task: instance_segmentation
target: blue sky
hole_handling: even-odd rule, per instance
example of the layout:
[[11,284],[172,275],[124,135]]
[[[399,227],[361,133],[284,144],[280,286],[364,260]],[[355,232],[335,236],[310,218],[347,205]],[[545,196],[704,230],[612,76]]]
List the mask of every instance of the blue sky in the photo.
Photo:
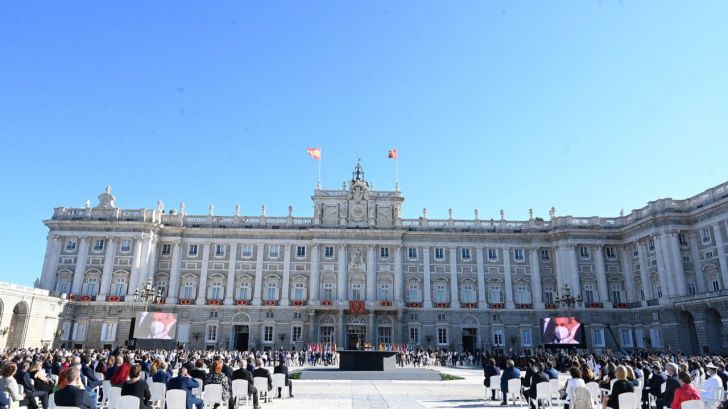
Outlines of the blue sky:
[[458,218],[470,218],[478,207],[483,218],[497,217],[501,208],[509,219],[527,219],[529,207],[543,218],[554,205],[559,214],[614,216],[662,197],[684,198],[728,180],[728,24],[728,3],[717,1],[408,1],[84,2],[0,2],[0,169],[5,176],[0,203],[0,244],[7,254],[0,268],[0,280],[29,284],[40,274],[47,230],[42,223],[56,206],[80,207],[111,184],[122,208],[153,207],[159,198],[170,208],[184,200],[190,213],[205,213],[212,202],[220,214],[231,214],[237,202],[245,214],[258,214],[265,203],[271,215],[283,215],[291,204],[296,215],[311,215],[310,197],[316,182],[316,163],[305,155],[306,146],[323,147],[323,187],[339,188],[360,156],[367,177],[379,189],[394,188],[394,163],[385,156],[390,147],[400,151],[400,185],[405,196],[404,217],[415,218],[427,207],[432,218],[445,218],[450,207]]

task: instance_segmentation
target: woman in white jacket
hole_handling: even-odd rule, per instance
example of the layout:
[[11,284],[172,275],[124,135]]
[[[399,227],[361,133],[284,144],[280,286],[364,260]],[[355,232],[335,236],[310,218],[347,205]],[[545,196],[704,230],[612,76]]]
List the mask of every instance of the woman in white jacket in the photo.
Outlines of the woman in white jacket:
[[565,397],[565,408],[568,409],[570,404],[572,400],[573,394],[574,389],[578,387],[584,387],[586,386],[584,381],[581,377],[581,370],[575,366],[570,368],[570,372],[571,378],[567,381],[565,389],[566,396]]
[[18,384],[14,377],[18,367],[14,363],[10,363],[3,366],[0,370],[0,391],[6,391],[10,399],[10,408],[14,408],[19,407],[19,402],[24,399],[24,395],[19,392]]

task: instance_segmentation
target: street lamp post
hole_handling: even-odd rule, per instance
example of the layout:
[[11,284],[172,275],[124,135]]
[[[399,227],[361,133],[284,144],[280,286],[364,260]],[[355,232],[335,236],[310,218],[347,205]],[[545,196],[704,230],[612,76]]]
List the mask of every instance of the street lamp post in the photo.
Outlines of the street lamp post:
[[161,288],[154,290],[153,285],[152,278],[148,276],[145,287],[135,289],[134,296],[134,302],[140,301],[144,303],[145,307],[145,312],[147,312],[148,306],[151,303],[156,303],[161,302],[162,298],[162,292]]
[[570,312],[576,305],[581,306],[583,302],[582,295],[572,296],[570,292],[570,288],[568,284],[567,284],[562,287],[562,294],[560,297],[557,292],[556,299],[555,298],[556,303],[567,308]]

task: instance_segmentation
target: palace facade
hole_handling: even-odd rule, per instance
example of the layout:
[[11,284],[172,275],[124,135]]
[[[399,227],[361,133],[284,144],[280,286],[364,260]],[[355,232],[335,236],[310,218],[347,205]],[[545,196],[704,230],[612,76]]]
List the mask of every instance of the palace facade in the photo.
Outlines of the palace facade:
[[[217,215],[211,205],[208,215],[187,215],[184,204],[168,212],[161,201],[154,209],[118,209],[110,188],[98,196],[96,207],[54,209],[52,218],[45,221],[49,233],[40,286],[69,301],[59,319],[58,344],[92,347],[124,344],[131,336],[131,319],[141,310],[173,312],[179,316],[176,341],[191,348],[257,348],[300,347],[308,343],[334,343],[346,349],[357,343],[395,344],[474,351],[479,349],[534,350],[542,345],[541,318],[570,315],[582,320],[588,349],[640,349],[728,353],[728,269],[725,244],[728,239],[728,182],[684,200],[660,199],[619,217],[585,217],[557,216],[553,207],[547,219],[532,216],[524,221],[480,219],[477,209],[472,219],[429,219],[426,208],[418,219],[401,218],[402,192],[372,190],[358,164],[349,183],[340,190],[315,190],[312,197],[314,213],[311,217],[282,216],[269,217],[264,206],[259,216],[240,216],[238,206],[232,216]],[[151,304],[135,300],[134,293],[148,283],[163,296]],[[569,308],[558,301],[566,293],[583,301]]]

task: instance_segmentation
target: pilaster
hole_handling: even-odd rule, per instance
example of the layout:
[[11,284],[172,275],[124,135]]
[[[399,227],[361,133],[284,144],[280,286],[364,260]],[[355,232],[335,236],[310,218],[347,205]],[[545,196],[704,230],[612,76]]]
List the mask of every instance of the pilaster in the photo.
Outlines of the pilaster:
[[178,299],[179,291],[181,252],[181,242],[173,242],[172,257],[170,278],[166,300],[166,304],[176,304]]
[[104,263],[98,296],[101,300],[105,300],[110,288],[111,277],[113,273],[116,245],[116,238],[110,237],[106,239],[107,245],[104,258]]
[[347,278],[346,280],[347,272],[347,255],[346,257],[347,246],[344,244],[340,244],[338,250],[338,262],[337,281],[337,285],[338,299],[342,302],[347,299]]
[[541,273],[540,269],[539,250],[538,248],[532,248],[530,256],[531,266],[532,289],[533,297],[534,308],[539,309],[543,309],[544,307],[542,292]]
[[282,289],[280,303],[281,306],[289,306],[289,293],[290,277],[291,257],[291,253],[292,245],[288,243],[283,245],[284,249],[283,272]]
[[513,300],[513,286],[511,269],[510,256],[510,247],[504,247],[503,250],[504,272],[505,290],[505,298],[506,308],[511,309],[515,307]]
[[422,247],[423,263],[424,276],[423,289],[423,294],[424,298],[423,305],[424,308],[432,308],[431,289],[431,276],[430,253],[430,247]]
[[595,256],[596,268],[596,272],[598,283],[598,289],[600,301],[603,304],[604,308],[612,308],[612,305],[609,301],[609,293],[608,284],[605,267],[604,250],[603,245],[599,245],[594,248]]
[[478,305],[479,309],[485,309],[487,306],[487,298],[485,282],[484,261],[484,252],[482,247],[476,247],[476,264],[478,280]]
[[257,306],[261,306],[262,279],[263,262],[264,256],[264,251],[265,245],[262,243],[258,243],[256,247],[256,268],[255,273],[254,292],[253,296],[252,305]]
[[197,299],[196,303],[199,305],[204,305],[206,302],[208,285],[207,284],[207,278],[209,266],[209,257],[211,244],[206,242],[203,246],[202,262],[202,266],[200,276],[200,280],[198,290]]
[[311,261],[311,273],[309,285],[309,300],[315,303],[319,300],[320,276],[320,247],[317,243],[312,246]]
[[80,293],[82,285],[84,279],[86,263],[88,254],[88,246],[90,239],[89,237],[81,237],[80,240],[78,254],[75,267],[71,291],[71,295],[72,294],[76,295]]
[[377,298],[376,290],[377,278],[377,268],[375,258],[375,247],[372,245],[367,245],[367,261],[366,284],[366,295],[365,299],[371,302],[376,302]]
[[451,299],[450,308],[460,308],[458,285],[457,262],[457,247],[449,247],[450,271],[450,301]]
[[230,246],[230,253],[228,263],[227,279],[224,304],[227,305],[233,305],[234,301],[234,291],[236,268],[236,264],[238,247],[238,243],[232,243]]
[[712,226],[713,231],[716,244],[722,281],[722,289],[728,288],[728,263],[726,259],[726,254],[724,246],[724,242],[721,231],[720,227],[720,223],[725,223],[720,221],[719,224]]

